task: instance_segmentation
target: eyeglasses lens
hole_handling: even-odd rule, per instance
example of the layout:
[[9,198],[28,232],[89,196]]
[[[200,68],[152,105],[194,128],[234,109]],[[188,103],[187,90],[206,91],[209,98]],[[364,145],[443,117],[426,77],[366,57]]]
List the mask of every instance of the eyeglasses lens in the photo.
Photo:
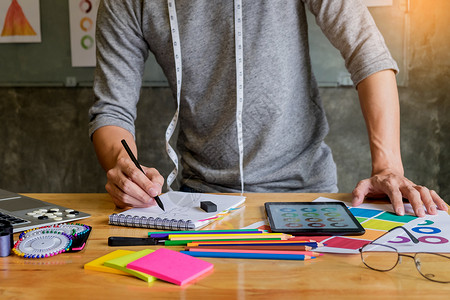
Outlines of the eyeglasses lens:
[[366,266],[375,270],[382,271],[388,271],[395,267],[397,263],[398,259],[398,255],[397,251],[393,248],[381,245],[373,244],[369,244],[362,249],[361,256],[363,261]]
[[449,257],[431,253],[417,253],[415,256],[415,261],[417,268],[422,275],[427,278],[434,281],[445,282],[450,282],[450,259]]

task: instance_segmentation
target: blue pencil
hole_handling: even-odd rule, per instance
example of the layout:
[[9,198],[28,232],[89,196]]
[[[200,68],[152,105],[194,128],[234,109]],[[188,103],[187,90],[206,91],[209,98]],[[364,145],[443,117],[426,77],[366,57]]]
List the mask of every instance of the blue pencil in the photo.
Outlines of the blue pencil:
[[201,252],[183,251],[179,252],[192,256],[197,257],[203,257],[226,258],[232,258],[255,259],[264,259],[287,260],[302,260],[313,259],[316,257],[304,256],[306,255],[286,254],[277,254],[255,253],[241,253],[219,252]]

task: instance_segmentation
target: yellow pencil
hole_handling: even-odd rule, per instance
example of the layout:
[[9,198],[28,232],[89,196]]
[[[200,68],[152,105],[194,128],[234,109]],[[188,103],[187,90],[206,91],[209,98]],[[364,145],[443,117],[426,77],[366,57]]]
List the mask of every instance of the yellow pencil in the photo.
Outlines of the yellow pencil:
[[169,239],[173,241],[174,240],[209,240],[213,239],[217,240],[224,239],[230,240],[231,239],[258,239],[279,238],[282,240],[287,240],[292,237],[292,235],[275,233],[269,233],[265,234],[227,234],[195,235],[169,235]]

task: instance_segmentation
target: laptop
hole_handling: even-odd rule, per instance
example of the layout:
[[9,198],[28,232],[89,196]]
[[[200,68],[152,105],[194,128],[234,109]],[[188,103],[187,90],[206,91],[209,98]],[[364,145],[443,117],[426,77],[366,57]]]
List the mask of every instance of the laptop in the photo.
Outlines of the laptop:
[[65,207],[57,205],[40,200],[20,195],[15,193],[0,189],[0,220],[4,220],[8,221],[12,224],[14,233],[24,231],[35,228],[73,221],[90,217],[90,215],[86,213]]

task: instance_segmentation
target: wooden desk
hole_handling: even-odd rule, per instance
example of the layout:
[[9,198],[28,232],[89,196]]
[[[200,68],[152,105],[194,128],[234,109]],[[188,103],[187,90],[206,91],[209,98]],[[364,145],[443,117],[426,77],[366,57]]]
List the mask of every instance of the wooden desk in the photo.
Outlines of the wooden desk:
[[[128,236],[145,237],[149,230],[108,225],[108,215],[116,209],[106,194],[26,194],[29,196],[90,213],[93,216],[80,222],[90,225],[93,229],[85,249],[77,253],[66,253],[43,259],[26,259],[13,255],[0,259],[0,299],[144,299],[159,298],[200,299],[255,299],[355,298],[362,299],[375,298],[384,299],[397,298],[448,299],[450,292],[450,284],[433,283],[425,279],[417,272],[411,259],[406,259],[392,271],[384,273],[370,270],[362,264],[359,255],[326,254],[318,259],[307,261],[288,261],[203,258],[214,264],[214,271],[196,283],[185,287],[180,287],[160,280],[150,284],[133,277],[112,274],[82,269],[85,263],[118,249],[140,250],[151,247],[147,246],[125,247],[108,247],[106,239],[110,236]],[[247,194],[245,208],[237,211],[232,215],[210,226],[217,229],[238,228],[249,225],[262,219],[264,215],[263,203],[269,201],[310,201],[320,196],[349,201],[351,196],[347,194]]]

